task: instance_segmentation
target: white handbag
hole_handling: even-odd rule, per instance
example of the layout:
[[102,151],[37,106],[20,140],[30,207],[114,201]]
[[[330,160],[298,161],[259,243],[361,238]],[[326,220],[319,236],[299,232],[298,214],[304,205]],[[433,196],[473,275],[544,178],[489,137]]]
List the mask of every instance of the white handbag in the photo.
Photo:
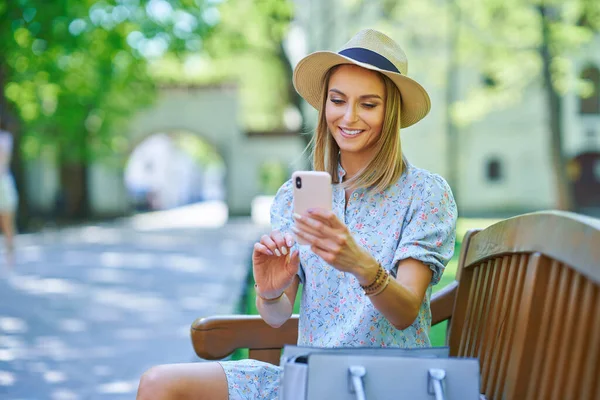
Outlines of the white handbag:
[[285,346],[280,364],[283,368],[280,392],[280,400],[330,399],[335,400],[395,399],[404,398],[417,400],[424,399],[462,399],[479,399],[479,364],[477,359],[448,358],[448,347],[407,349],[391,348],[346,348],[328,349]]

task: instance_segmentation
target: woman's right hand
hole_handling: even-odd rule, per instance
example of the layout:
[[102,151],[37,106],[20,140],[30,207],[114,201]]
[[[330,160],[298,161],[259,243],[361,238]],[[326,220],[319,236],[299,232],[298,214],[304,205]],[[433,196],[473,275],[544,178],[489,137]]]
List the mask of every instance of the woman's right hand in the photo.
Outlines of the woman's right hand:
[[291,249],[295,242],[291,234],[284,234],[276,230],[269,235],[263,235],[259,242],[255,243],[253,254],[253,269],[254,279],[257,286],[257,290],[261,297],[269,299],[278,297],[286,289],[291,285],[298,271],[299,265],[299,252],[296,250],[291,253]]

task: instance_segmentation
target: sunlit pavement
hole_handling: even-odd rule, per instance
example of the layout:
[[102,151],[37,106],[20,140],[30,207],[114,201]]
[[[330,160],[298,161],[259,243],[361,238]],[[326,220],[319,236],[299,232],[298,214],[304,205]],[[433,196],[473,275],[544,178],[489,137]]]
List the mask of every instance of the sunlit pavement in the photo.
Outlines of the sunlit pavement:
[[251,223],[249,219],[234,219],[223,225],[228,215],[218,203],[169,212],[141,216],[115,223],[19,236],[15,272],[4,274],[0,282],[0,399],[134,399],[141,373],[151,366],[160,363],[197,361],[189,340],[189,326],[196,317],[233,312],[243,290],[252,243],[265,228]]

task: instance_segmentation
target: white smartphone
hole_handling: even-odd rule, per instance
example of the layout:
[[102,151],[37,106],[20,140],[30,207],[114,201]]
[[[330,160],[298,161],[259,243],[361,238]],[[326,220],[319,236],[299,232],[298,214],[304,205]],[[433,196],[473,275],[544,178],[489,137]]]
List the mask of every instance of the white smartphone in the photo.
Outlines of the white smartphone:
[[[293,194],[293,207],[294,213],[301,215],[305,214],[309,208],[319,208],[327,210],[332,210],[332,192],[331,177],[329,173],[320,171],[297,171],[292,174]],[[302,239],[297,238],[298,243],[303,245],[307,244]]]

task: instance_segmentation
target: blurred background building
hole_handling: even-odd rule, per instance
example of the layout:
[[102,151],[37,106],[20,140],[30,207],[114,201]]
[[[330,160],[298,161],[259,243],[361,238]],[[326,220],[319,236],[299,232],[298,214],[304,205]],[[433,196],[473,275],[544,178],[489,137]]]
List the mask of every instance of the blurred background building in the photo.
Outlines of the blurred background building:
[[[306,148],[317,114],[296,95],[291,84],[291,70],[302,56],[319,49],[337,49],[360,28],[378,28],[401,43],[409,57],[409,74],[424,85],[432,97],[432,111],[424,121],[403,131],[403,148],[411,163],[441,174],[451,183],[462,215],[503,215],[555,207],[593,213],[600,207],[600,41],[593,6],[545,10],[518,3],[515,8],[486,2],[474,5],[466,1],[425,1],[418,5],[384,1],[335,0],[285,1],[212,1],[179,9],[166,0],[153,0],[143,3],[120,1],[115,7],[98,1],[82,18],[73,18],[66,30],[84,44],[128,19],[131,25],[122,43],[103,50],[114,73],[129,68],[125,75],[132,83],[110,89],[122,97],[120,112],[104,105],[109,100],[88,99],[71,75],[78,63],[89,63],[90,74],[97,74],[103,67],[83,58],[49,55],[49,38],[35,38],[28,16],[19,6],[14,9],[16,20],[8,27],[18,49],[29,46],[32,54],[48,58],[45,65],[28,64],[8,51],[3,115],[18,136],[22,153],[14,162],[22,197],[22,218],[103,218],[169,208],[202,201],[224,201],[231,215],[250,215],[254,204],[268,205],[268,199],[293,170],[309,167]],[[56,84],[67,86],[82,112],[65,114],[72,105],[57,106]],[[38,93],[32,100],[15,92],[29,83],[38,82]],[[142,8],[153,25],[149,31],[146,23],[132,17],[134,10]],[[41,73],[57,63],[63,72],[55,76]],[[72,138],[78,131],[85,139],[73,149]],[[246,17],[255,20],[254,28],[241,24]],[[133,77],[138,69],[146,71],[147,78]],[[128,96],[132,97],[130,110],[124,111]],[[71,117],[82,124],[59,122]],[[53,132],[70,129],[53,140]],[[46,15],[48,21],[61,16]]]
[[[260,178],[261,168],[268,161],[291,167],[295,158],[300,162],[304,144],[297,133],[246,132],[239,122],[239,101],[236,86],[175,86],[161,87],[156,104],[136,115],[127,129],[128,142],[133,144],[120,154],[111,155],[115,164],[108,164],[106,158],[91,164],[88,173],[88,187],[91,213],[97,216],[120,216],[136,211],[164,210],[201,201],[225,201],[232,215],[249,215],[253,198],[263,192]],[[38,159],[27,163],[28,167],[27,181],[30,186],[30,207],[43,214],[51,213],[56,205],[50,200],[60,196],[59,169],[47,161]],[[120,159],[127,159],[127,164],[117,163]]]

